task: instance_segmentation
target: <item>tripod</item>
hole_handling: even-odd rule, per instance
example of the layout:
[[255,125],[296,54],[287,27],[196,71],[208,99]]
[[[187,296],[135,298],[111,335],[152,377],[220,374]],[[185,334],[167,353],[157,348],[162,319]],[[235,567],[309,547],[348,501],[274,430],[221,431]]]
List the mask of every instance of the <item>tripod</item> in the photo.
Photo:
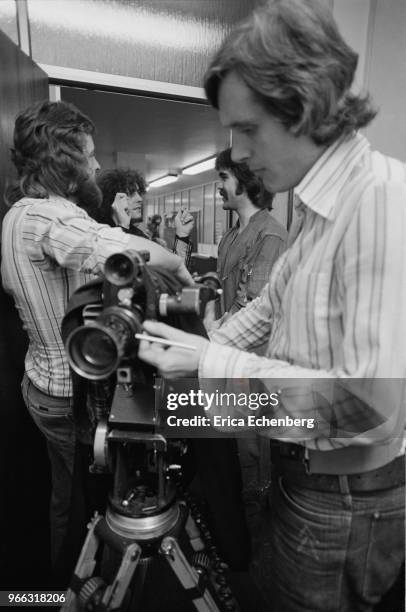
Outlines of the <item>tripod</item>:
[[[216,599],[228,602],[226,606],[227,610],[236,610],[236,604],[225,584],[226,580],[222,574],[221,567],[217,567],[221,593],[210,587],[207,580],[210,558],[203,550],[203,544],[185,503],[176,501],[171,507],[157,516],[132,519],[115,513],[109,508],[105,517],[95,515],[89,526],[89,531],[79,558],[70,587],[67,592],[66,601],[62,609],[64,612],[89,609],[98,610],[120,610],[129,609],[137,598],[136,591],[142,589],[143,579],[141,575],[141,584],[132,584],[137,568],[141,565],[155,554],[159,553],[163,555],[184,590],[198,611],[218,612],[219,608]],[[101,545],[113,552],[121,558],[119,565],[109,584],[104,578],[92,575],[96,565],[96,557]]]
[[217,612],[221,609],[237,612],[238,606],[227,583],[226,566],[220,559],[208,529],[189,495],[183,492],[181,501],[178,497],[177,477],[181,469],[180,456],[186,451],[181,441],[171,441],[168,449],[168,441],[152,429],[143,427],[151,420],[151,411],[140,387],[136,392],[118,384],[108,421],[100,418],[95,434],[94,456],[96,469],[107,468],[114,473],[114,483],[105,516],[96,515],[92,520],[68,590],[62,612],[78,612],[91,609],[97,612],[138,610],[147,570],[157,556],[164,558],[187,596],[199,612]]
[[[78,561],[63,610],[128,610],[135,598],[133,594],[141,590],[148,563],[158,555],[163,557],[198,610],[218,610],[217,599],[227,610],[236,610],[237,606],[228,587],[224,567],[204,522],[193,517],[193,506],[177,499],[176,482],[182,469],[182,457],[188,448],[180,441],[168,440],[159,434],[161,402],[164,398],[163,389],[155,384],[156,371],[137,360],[138,338],[144,318],[156,319],[162,317],[182,328],[205,334],[201,320],[206,302],[216,297],[219,284],[213,277],[192,288],[183,288],[166,272],[145,265],[149,253],[126,252],[112,254],[106,261],[104,282],[81,287],[71,299],[62,326],[62,333],[72,373],[74,404],[73,412],[78,431],[93,436],[94,463],[91,471],[113,474],[114,483],[105,517],[96,516],[90,524],[88,534]],[[209,555],[205,553],[195,525],[199,522]],[[211,585],[207,577],[215,573],[217,586]],[[110,562],[113,556],[117,566]]]

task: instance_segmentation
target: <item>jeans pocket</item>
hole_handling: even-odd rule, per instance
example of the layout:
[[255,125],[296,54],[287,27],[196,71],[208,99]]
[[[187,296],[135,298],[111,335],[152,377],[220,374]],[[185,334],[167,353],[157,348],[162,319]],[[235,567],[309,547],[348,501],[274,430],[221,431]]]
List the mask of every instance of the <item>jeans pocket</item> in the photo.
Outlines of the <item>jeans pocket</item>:
[[[306,520],[315,521],[318,523],[331,523],[331,515],[336,511],[337,515],[341,515],[340,508],[335,508],[335,504],[332,505],[328,503],[333,501],[332,495],[324,492],[311,490],[290,485],[280,478],[279,484],[280,492],[285,504],[295,514]],[[326,500],[329,507],[325,507]]]
[[400,509],[380,512],[376,511],[371,515],[368,546],[366,558],[366,565],[364,575],[363,594],[365,598],[375,604],[385,592],[389,590],[400,571],[405,557],[405,533],[404,510]]
[[75,438],[74,422],[72,416],[68,410],[64,411],[58,410],[53,412],[51,409],[40,406],[41,405],[35,406],[31,404],[28,407],[30,413],[34,421],[40,430],[44,435],[48,441],[56,444],[69,446],[73,445]]

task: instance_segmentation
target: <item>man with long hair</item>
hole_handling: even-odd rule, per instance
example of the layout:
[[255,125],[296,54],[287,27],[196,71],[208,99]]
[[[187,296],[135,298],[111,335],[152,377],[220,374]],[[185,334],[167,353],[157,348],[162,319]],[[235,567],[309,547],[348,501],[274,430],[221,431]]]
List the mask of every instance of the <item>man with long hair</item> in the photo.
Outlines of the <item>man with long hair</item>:
[[[148,332],[194,345],[196,351],[186,357],[173,347],[166,351],[151,342],[141,342],[139,356],[158,367],[164,377],[187,375],[197,370],[200,378],[256,378],[263,393],[280,399],[273,405],[262,406],[256,428],[272,440],[273,484],[269,528],[266,533],[267,587],[271,610],[284,612],[372,610],[395,581],[404,559],[404,455],[406,352],[406,165],[372,150],[366,138],[357,132],[376,116],[367,97],[351,92],[358,56],[343,40],[327,4],[313,0],[270,0],[257,9],[228,36],[212,60],[204,82],[209,101],[218,111],[222,125],[233,130],[232,159],[246,164],[275,193],[293,189],[301,214],[296,236],[290,236],[290,246],[279,259],[262,294],[211,335],[211,342],[154,322],[144,323]],[[221,416],[244,412],[244,408],[211,406]],[[269,339],[266,357],[259,357],[251,351],[265,338]]]
[[32,417],[46,438],[52,471],[51,528],[51,557],[55,563],[66,531],[69,509],[75,438],[72,415],[72,383],[61,335],[61,323],[70,297],[77,288],[103,272],[104,262],[110,254],[127,249],[150,251],[150,263],[162,266],[176,274],[185,284],[192,283],[191,278],[180,259],[150,241],[124,233],[121,229],[99,224],[85,212],[95,213],[101,201],[101,194],[94,179],[99,166],[95,156],[93,123],[74,106],[66,103],[45,101],[27,109],[16,118],[12,158],[17,171],[17,183],[8,190],[12,205],[2,222],[2,279],[5,290],[12,295],[29,339],[29,346],[25,361],[25,373],[22,385],[24,399]]
[[[265,189],[262,179],[254,174],[245,163],[234,162],[231,157],[231,147],[220,152],[216,158],[215,167],[219,177],[219,193],[223,202],[222,206],[224,210],[233,211],[237,217],[236,223],[223,235],[218,247],[217,271],[222,289],[222,307],[221,318],[214,322],[213,326],[218,327],[234,314],[258,296],[268,280],[273,266],[285,247],[287,232],[283,227],[271,214],[273,195]],[[251,437],[237,439],[243,487],[243,495],[248,523],[254,538],[261,507],[266,500],[267,488],[269,484],[269,472],[268,463],[269,451],[267,441],[258,437],[254,431]],[[256,350],[257,354],[266,354],[266,341],[263,345]]]
[[222,285],[224,309],[228,316],[234,314],[257,296],[268,280],[273,265],[284,249],[287,232],[271,214],[273,196],[265,189],[261,179],[251,172],[246,163],[235,163],[231,157],[231,149],[226,149],[218,154],[215,165],[220,180],[219,193],[223,202],[222,209],[234,211],[237,216],[237,221],[224,235],[219,243],[217,272]]

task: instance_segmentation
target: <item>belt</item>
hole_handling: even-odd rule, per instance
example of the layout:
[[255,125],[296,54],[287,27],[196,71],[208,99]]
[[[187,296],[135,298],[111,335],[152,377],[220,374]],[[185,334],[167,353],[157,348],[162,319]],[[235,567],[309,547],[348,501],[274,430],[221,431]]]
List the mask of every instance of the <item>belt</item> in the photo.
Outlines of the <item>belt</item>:
[[388,443],[383,445],[351,446],[325,451],[312,450],[296,444],[279,441],[271,441],[271,447],[275,446],[279,448],[282,455],[293,458],[297,456],[306,465],[308,473],[314,473],[342,475],[356,474],[366,472],[380,467],[389,463],[396,457],[401,454],[403,440],[402,436],[393,439]]
[[[403,485],[405,481],[405,455],[399,456],[379,468],[351,474],[309,473],[307,462],[307,454],[305,448],[295,444],[285,443],[271,443],[271,457],[273,468],[286,482],[310,489],[323,491],[338,492],[342,491],[341,479],[344,475],[347,479],[349,491],[362,492],[388,489]],[[323,451],[327,455],[330,451]]]

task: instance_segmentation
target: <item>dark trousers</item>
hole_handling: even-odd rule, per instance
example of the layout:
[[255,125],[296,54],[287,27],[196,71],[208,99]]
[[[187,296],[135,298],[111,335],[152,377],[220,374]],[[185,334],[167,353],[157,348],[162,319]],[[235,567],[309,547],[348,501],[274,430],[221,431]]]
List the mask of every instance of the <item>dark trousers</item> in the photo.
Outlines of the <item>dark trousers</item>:
[[404,486],[369,492],[349,492],[346,486],[346,476],[341,477],[342,487],[341,492],[329,492],[306,489],[297,485],[291,485],[280,476],[273,480],[270,513],[263,535],[271,570],[265,583],[261,580],[273,612],[364,612],[371,611],[393,584],[400,572],[405,553]]
[[51,561],[54,568],[57,559],[61,552],[61,546],[66,536],[71,498],[73,467],[74,463],[75,431],[72,415],[72,399],[57,398],[44,394],[32,384],[25,374],[22,383],[22,392],[25,403],[32,418],[46,439],[48,454],[51,466],[52,484],[50,511]]

